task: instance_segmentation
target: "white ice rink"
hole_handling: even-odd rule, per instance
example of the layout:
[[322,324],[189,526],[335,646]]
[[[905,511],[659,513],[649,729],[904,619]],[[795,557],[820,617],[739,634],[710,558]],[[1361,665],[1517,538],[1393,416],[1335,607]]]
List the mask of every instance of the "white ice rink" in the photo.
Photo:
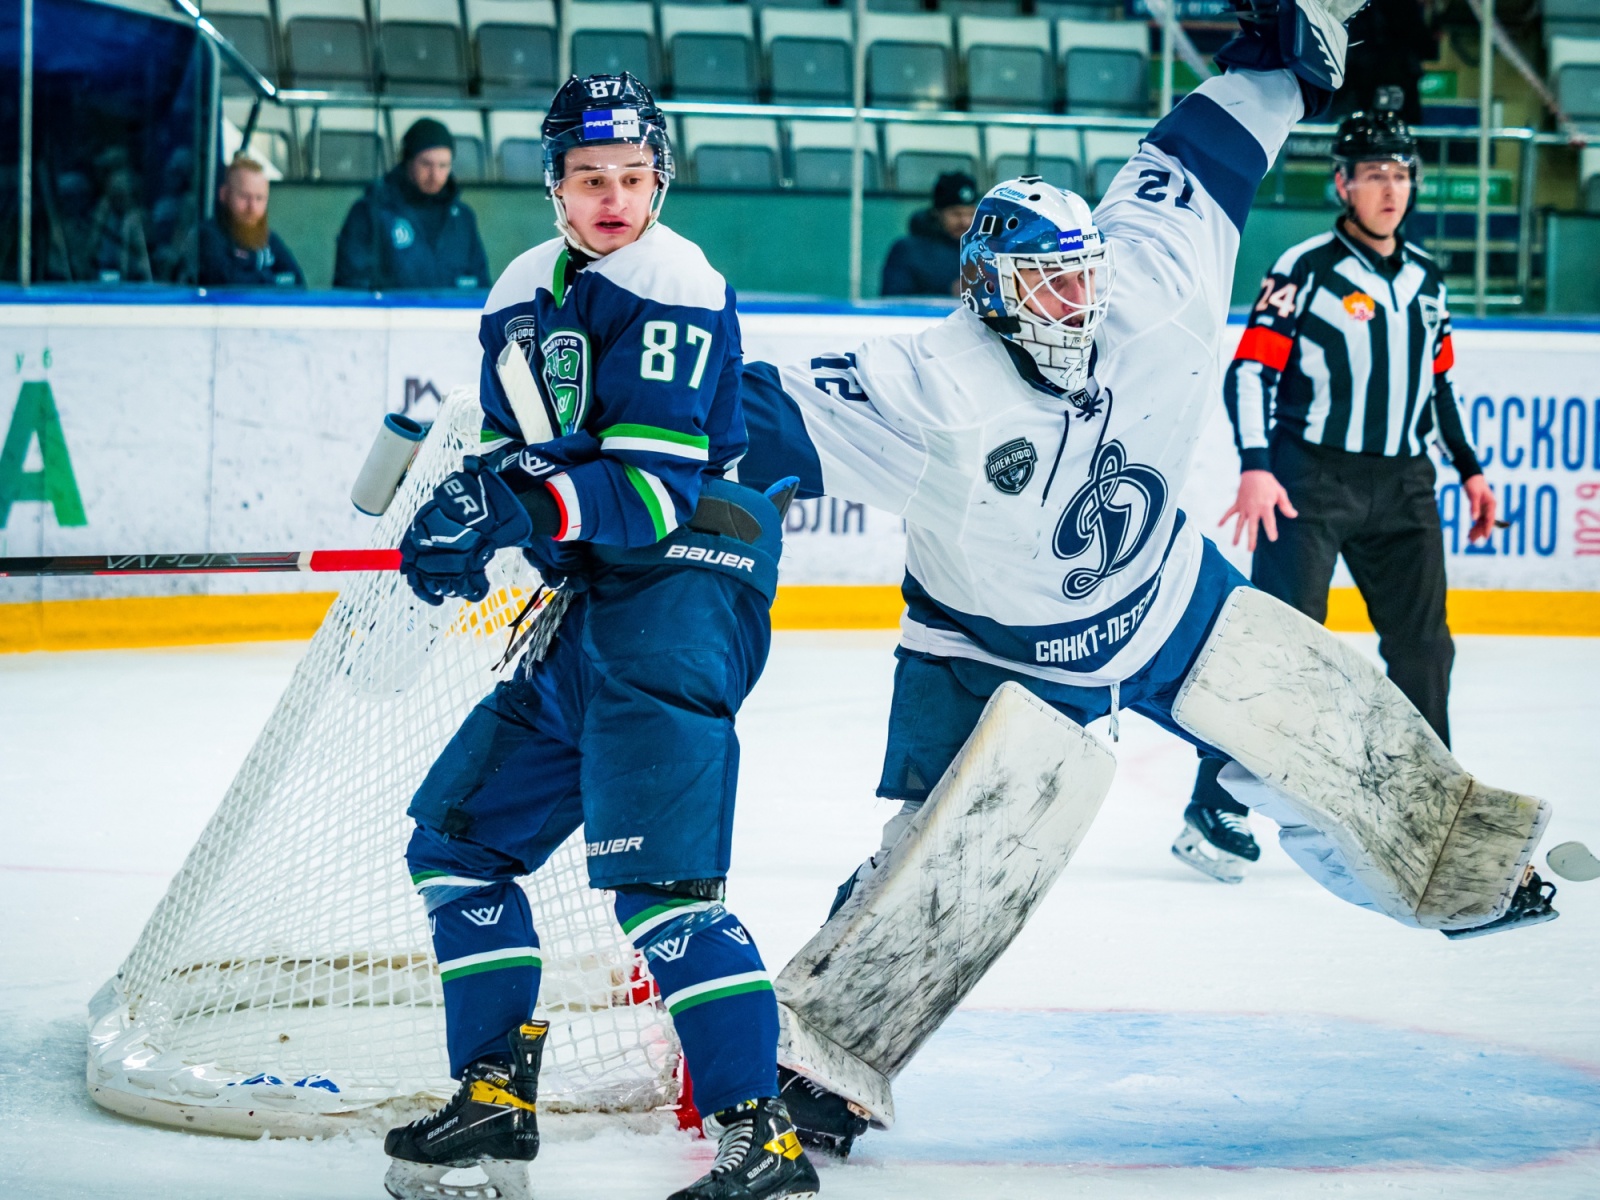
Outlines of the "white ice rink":
[[[901,1123],[864,1139],[851,1163],[821,1165],[827,1198],[1300,1197],[1600,1198],[1600,883],[1562,885],[1556,923],[1460,944],[1343,905],[1303,877],[1267,837],[1262,861],[1239,888],[1209,882],[1169,856],[1196,760],[1184,746],[1136,718],[1124,720],[1117,785],[1073,865],[1020,939],[896,1084]],[[98,1110],[84,1091],[84,1004],[125,955],[285,685],[301,646],[0,656],[0,1197],[380,1198],[384,1160],[376,1138],[248,1143],[141,1126]],[[889,693],[893,634],[786,634],[740,722],[745,758],[729,901],[758,937],[769,965],[779,967],[820,922],[836,884],[874,844],[889,806],[873,799]],[[1459,638],[1452,713],[1457,754],[1487,781],[1549,798],[1557,808],[1544,847],[1575,837],[1600,845],[1600,640]],[[552,1121],[533,1179],[539,1200],[659,1200],[706,1168],[712,1148],[685,1135],[591,1131]]]

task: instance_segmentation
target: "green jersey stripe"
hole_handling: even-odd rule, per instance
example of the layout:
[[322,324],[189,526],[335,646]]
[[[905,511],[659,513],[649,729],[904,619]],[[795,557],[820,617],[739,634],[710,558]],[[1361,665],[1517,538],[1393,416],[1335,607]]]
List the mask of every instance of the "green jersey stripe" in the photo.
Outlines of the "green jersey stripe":
[[709,436],[689,434],[660,427],[633,423],[621,423],[600,431],[598,436],[602,442],[617,438],[633,438],[672,443],[704,450],[709,449]]
[[689,898],[674,898],[640,912],[622,924],[623,932],[631,937],[637,932],[655,928],[666,921],[693,911],[703,911],[712,907],[711,902],[694,900]]
[[517,967],[542,967],[542,960],[535,955],[525,955],[515,958],[502,959],[448,970],[441,970],[441,982],[448,982],[468,976],[495,970]]
[[764,978],[757,980],[715,988],[709,991],[702,992],[668,1004],[668,1012],[674,1016],[702,1004],[734,996],[756,992],[774,990],[770,981]]
[[538,947],[519,946],[488,951],[447,960],[439,964],[441,976],[446,979],[486,970],[517,966],[542,966],[542,953]]
[[625,474],[639,495],[651,519],[657,541],[663,539],[678,526],[673,504],[663,485],[657,477],[624,462]]

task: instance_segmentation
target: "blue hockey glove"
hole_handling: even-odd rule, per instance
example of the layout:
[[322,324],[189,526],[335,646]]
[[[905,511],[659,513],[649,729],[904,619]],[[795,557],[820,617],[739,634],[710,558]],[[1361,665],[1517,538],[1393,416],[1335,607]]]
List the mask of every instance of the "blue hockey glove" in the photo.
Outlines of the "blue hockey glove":
[[486,566],[497,550],[526,543],[535,531],[535,523],[523,501],[479,458],[467,457],[461,470],[450,475],[436,488],[431,499],[420,508],[401,544],[401,571],[417,596],[429,605],[439,605],[445,596],[460,595],[476,603],[489,594]]
[[1306,108],[1305,119],[1313,119],[1327,110],[1334,92],[1343,84],[1347,43],[1345,22],[1365,5],[1368,0],[1232,0],[1243,32],[1221,48],[1215,59],[1220,65],[1260,71],[1288,68],[1298,77]]

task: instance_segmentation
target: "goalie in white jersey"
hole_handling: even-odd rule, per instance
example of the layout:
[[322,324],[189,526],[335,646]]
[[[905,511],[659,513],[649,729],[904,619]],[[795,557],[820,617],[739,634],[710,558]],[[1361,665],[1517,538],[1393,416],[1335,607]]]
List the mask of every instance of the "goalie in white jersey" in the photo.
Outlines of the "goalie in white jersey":
[[[830,926],[849,917],[883,868],[922,869],[889,854],[979,724],[987,700],[1009,680],[1081,726],[1129,707],[1231,764],[1221,782],[1281,825],[1284,848],[1336,895],[1408,923],[1457,935],[1553,918],[1550,893],[1527,865],[1549,809],[1471,781],[1398,692],[1313,623],[1254,590],[1175,505],[1219,385],[1219,358],[1240,235],[1256,189],[1294,124],[1338,85],[1351,0],[1253,0],[1245,33],[1218,57],[1230,70],[1205,82],[1153,128],[1092,213],[1082,198],[1028,176],[998,185],[983,198],[962,246],[964,307],[922,334],[885,337],[796,366],[747,365],[744,388],[752,451],[739,469],[749,484],[796,473],[806,494],[868,502],[907,521],[906,601],[880,796],[904,801],[877,855],[841,888]],[[837,973],[836,1010],[824,1000],[800,1016],[823,1033],[824,1056],[842,1048],[887,1081],[978,976],[928,989],[941,1011],[859,1014],[873,974],[907,970],[904,960],[841,964],[837,938],[799,974]],[[887,1125],[883,1100],[799,1051],[788,1062]],[[785,1082],[797,1123],[844,1143],[865,1124],[810,1115],[793,1076]],[[998,890],[969,897],[967,931],[983,929],[984,905],[1004,902]],[[883,1021],[904,1020],[906,1045],[886,1049]],[[1481,836],[1451,831],[1478,818],[1504,828]],[[997,948],[961,946],[968,962],[987,963]],[[908,942],[940,935],[910,926]],[[940,973],[929,952],[917,969]]]

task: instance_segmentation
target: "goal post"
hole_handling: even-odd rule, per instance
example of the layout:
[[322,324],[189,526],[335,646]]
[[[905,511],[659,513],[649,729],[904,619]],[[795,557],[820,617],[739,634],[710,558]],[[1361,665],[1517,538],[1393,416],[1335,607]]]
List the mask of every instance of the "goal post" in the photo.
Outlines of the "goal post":
[[[512,620],[539,581],[519,552],[505,551],[490,564],[491,595],[480,604],[451,600],[436,608],[417,601],[397,571],[357,575],[342,589],[252,749],[122,966],[91,1002],[87,1083],[95,1102],[125,1115],[182,1128],[246,1136],[314,1136],[356,1127],[383,1129],[435,1107],[455,1089],[447,1068],[442,991],[426,918],[404,864],[409,800],[432,762],[474,704],[510,670],[498,667]],[[644,1113],[671,1106],[677,1098],[678,1047],[643,960],[615,923],[608,896],[588,887],[581,831],[524,882],[545,955],[538,1014],[552,1023],[541,1078],[541,1109]],[[452,392],[397,497],[374,531],[373,546],[393,547],[434,488],[480,440],[481,412],[470,392]]]

